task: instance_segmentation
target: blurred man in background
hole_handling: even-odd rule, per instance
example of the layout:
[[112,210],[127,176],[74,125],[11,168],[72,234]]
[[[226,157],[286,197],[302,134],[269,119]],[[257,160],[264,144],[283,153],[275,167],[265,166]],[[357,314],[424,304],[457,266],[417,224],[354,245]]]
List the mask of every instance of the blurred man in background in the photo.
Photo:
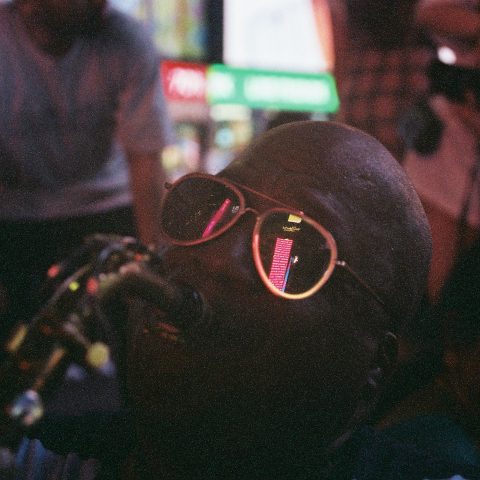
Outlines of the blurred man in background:
[[134,20],[110,8],[105,0],[12,0],[0,4],[0,210],[0,286],[2,290],[0,336],[4,338],[11,325],[18,321],[27,321],[35,308],[34,298],[45,273],[52,262],[78,244],[86,234],[94,232],[113,232],[138,236],[145,244],[156,244],[158,231],[157,213],[161,196],[162,172],[158,155],[172,137],[159,80],[159,57],[151,41]]
[[480,162],[479,144],[480,132],[480,51],[479,47],[480,3],[476,0],[421,0],[415,9],[416,22],[430,37],[436,48],[436,60],[429,69],[430,94],[428,104],[435,117],[440,121],[441,129],[436,145],[427,154],[412,149],[407,152],[404,163],[406,170],[421,198],[432,228],[433,249],[428,292],[431,303],[436,303],[441,296],[442,289],[460,252],[478,239],[480,220],[479,182]]

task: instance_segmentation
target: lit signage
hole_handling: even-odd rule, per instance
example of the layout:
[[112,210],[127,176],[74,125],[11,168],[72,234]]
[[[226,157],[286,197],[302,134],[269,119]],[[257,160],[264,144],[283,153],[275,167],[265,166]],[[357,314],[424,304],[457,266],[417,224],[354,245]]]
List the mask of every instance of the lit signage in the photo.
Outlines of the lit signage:
[[333,31],[329,4],[329,0],[263,0],[259,1],[231,0],[224,0],[224,35],[223,39],[224,53],[223,62],[233,67],[300,72],[315,72],[332,71],[334,66]]
[[331,113],[335,113],[340,105],[334,78],[329,72],[315,73],[298,73],[234,68],[219,64],[211,66],[186,62],[164,61],[161,67],[161,74],[166,100],[175,101],[207,103],[212,105],[223,104],[243,105],[251,108]]
[[163,61],[161,67],[161,74],[165,95],[168,100],[179,101],[206,102],[206,88],[207,77],[206,75],[207,65],[184,62],[168,61]]
[[339,101],[334,78],[330,73],[299,73],[243,69],[228,67],[224,65],[211,65],[207,71],[207,99],[210,104],[239,104],[261,109],[271,109],[332,113],[337,112],[339,105]]

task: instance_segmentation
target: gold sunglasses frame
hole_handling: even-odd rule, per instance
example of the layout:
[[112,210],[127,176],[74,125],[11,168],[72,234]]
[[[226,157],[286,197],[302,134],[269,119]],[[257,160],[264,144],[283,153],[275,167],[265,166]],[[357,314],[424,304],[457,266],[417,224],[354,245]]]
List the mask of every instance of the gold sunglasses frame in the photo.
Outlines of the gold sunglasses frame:
[[[210,235],[199,239],[187,241],[174,239],[161,227],[164,238],[172,244],[180,246],[193,246],[205,243],[220,236],[228,230],[247,212],[255,213],[256,221],[252,234],[252,252],[255,266],[262,281],[270,292],[279,297],[291,300],[299,300],[307,298],[319,291],[329,280],[336,266],[343,268],[365,289],[366,289],[391,317],[393,315],[387,310],[385,302],[380,297],[348,264],[345,260],[339,260],[337,245],[333,236],[327,229],[300,210],[242,184],[216,176],[204,173],[192,173],[183,176],[172,183],[166,182],[165,187],[167,191],[161,206],[160,214],[162,213],[170,191],[182,183],[193,178],[205,179],[224,186],[235,193],[240,202],[239,210],[232,219]],[[308,290],[299,294],[286,293],[275,287],[269,279],[261,261],[259,244],[260,240],[260,229],[266,217],[273,212],[283,212],[296,215],[323,235],[331,252],[329,263],[322,277]],[[241,189],[280,206],[276,208],[270,208],[260,214],[257,210],[246,206],[245,197]]]

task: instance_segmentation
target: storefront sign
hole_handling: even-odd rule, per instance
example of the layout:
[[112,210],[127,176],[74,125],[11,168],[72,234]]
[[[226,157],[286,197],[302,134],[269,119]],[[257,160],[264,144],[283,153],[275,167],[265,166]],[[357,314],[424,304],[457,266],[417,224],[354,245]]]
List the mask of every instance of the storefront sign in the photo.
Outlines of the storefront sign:
[[233,68],[223,65],[211,65],[207,71],[207,101],[211,104],[239,104],[248,106],[252,108],[306,111],[314,112],[335,113],[338,109],[339,101],[333,76],[328,73],[309,74]]
[[199,103],[212,105],[223,104],[243,105],[251,108],[333,113],[338,110],[339,102],[334,77],[328,73],[298,73],[232,68],[224,65],[208,65],[184,62],[166,61],[162,63],[161,71],[163,86],[167,100],[177,102]]

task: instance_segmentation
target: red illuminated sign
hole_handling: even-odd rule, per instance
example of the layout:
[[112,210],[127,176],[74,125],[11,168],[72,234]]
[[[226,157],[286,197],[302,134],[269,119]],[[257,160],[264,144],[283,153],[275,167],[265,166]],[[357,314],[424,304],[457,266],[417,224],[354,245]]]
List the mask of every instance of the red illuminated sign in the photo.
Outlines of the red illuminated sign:
[[206,103],[206,77],[207,65],[172,61],[163,61],[161,67],[161,75],[164,92],[167,100],[197,102]]

